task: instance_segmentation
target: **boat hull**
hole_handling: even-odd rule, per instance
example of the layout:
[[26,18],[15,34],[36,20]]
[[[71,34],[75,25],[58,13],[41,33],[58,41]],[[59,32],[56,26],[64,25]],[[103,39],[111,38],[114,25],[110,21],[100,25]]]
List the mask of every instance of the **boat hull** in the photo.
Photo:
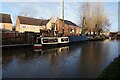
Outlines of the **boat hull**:
[[85,36],[69,36],[69,43],[75,42],[88,41],[88,38]]
[[33,48],[36,49],[41,49],[42,48],[42,44],[34,44]]

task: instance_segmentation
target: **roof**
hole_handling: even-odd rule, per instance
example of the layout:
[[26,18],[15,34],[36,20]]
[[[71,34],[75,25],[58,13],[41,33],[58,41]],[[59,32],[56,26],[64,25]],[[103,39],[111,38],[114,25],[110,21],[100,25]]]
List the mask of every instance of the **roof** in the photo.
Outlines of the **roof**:
[[0,13],[0,23],[12,23],[11,17],[10,14],[6,14]]
[[32,18],[28,17],[18,16],[20,23],[21,24],[23,24],[33,25],[40,26],[45,25],[49,22],[49,18],[48,20],[40,19]]
[[[64,23],[68,25],[77,26],[76,24],[68,20],[64,20]],[[59,19],[62,21],[63,21],[63,19]]]

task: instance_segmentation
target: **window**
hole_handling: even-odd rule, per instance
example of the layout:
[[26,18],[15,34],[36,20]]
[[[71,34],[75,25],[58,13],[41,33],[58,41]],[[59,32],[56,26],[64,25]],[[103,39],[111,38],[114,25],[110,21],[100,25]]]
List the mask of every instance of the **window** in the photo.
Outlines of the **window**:
[[61,40],[62,42],[67,41],[68,41],[68,38],[62,38]]

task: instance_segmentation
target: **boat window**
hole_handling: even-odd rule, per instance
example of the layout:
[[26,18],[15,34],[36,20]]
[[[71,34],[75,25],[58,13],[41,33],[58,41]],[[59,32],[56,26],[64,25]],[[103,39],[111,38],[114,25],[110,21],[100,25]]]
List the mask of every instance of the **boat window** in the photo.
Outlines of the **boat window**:
[[43,39],[43,43],[48,43],[48,39]]
[[68,41],[68,38],[62,38],[61,40],[62,42],[67,41]]
[[47,43],[58,42],[58,39],[43,39],[43,43]]
[[58,39],[54,39],[53,42],[58,42]]

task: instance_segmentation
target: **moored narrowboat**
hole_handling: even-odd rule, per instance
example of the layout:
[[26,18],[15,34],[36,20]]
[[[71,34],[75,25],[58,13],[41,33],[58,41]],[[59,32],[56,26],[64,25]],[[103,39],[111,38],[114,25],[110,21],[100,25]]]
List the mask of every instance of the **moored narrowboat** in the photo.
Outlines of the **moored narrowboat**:
[[37,37],[35,42],[33,46],[34,49],[38,49],[42,48],[41,39],[41,37]]

